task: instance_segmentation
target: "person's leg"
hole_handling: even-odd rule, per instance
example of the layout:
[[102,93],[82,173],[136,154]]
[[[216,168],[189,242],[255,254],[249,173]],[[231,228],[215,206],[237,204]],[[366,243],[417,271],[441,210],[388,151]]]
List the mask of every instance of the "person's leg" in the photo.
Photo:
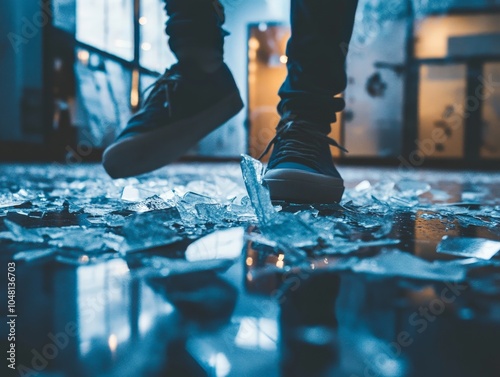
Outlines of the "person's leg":
[[288,75],[279,92],[281,99],[278,108],[281,115],[287,112],[291,112],[302,119],[320,123],[332,123],[336,121],[335,113],[344,109],[343,99],[333,97],[345,89],[346,83],[345,63],[348,45],[351,38],[357,4],[357,0],[291,0],[291,26],[292,34],[287,47],[287,63]]
[[346,88],[345,60],[354,22],[357,0],[291,0],[291,22],[292,34],[287,47],[288,67],[288,76],[279,92],[281,99],[278,110],[282,118],[275,137],[271,143],[274,147],[264,179],[269,187],[272,199],[299,202],[318,203],[339,202],[344,192],[343,180],[334,165],[330,151],[331,145],[341,148],[336,142],[327,137],[331,130],[330,125],[337,119],[335,114],[344,108],[344,100],[334,97]]
[[222,65],[223,61],[223,51],[224,37],[228,34],[221,28],[225,20],[224,10],[221,4],[218,0],[169,0],[165,2],[165,8],[168,18],[166,25],[166,32],[169,37],[169,45],[171,50],[181,64],[194,64],[208,71],[214,71]]
[[159,78],[139,110],[129,121],[115,142],[107,148],[103,156],[103,166],[112,178],[121,178],[145,173],[154,170],[174,161],[209,133],[226,122],[240,111],[243,105],[237,86],[228,68],[223,62],[223,42],[226,32],[221,28],[224,21],[224,10],[217,0],[167,0],[165,8],[169,17],[165,31],[170,36],[169,44],[178,61]]

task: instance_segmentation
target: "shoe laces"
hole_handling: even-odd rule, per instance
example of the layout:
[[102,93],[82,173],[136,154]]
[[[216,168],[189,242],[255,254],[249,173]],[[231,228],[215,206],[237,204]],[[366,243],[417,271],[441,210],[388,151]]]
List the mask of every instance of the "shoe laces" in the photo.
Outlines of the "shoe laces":
[[277,128],[275,137],[269,143],[258,159],[260,160],[270,151],[271,147],[279,142],[279,149],[274,156],[274,160],[278,163],[285,158],[289,159],[297,158],[305,162],[312,166],[318,166],[318,161],[320,157],[320,152],[325,144],[336,147],[347,153],[349,152],[336,141],[313,127],[311,127],[311,122],[296,120],[285,121],[280,122]]
[[151,93],[149,97],[145,100],[144,106],[146,106],[155,103],[155,98],[159,98],[155,94],[161,92],[159,91],[164,91],[165,96],[165,100],[163,103],[164,108],[168,109],[169,116],[172,116],[172,107],[171,94],[176,90],[179,83],[182,79],[180,74],[171,69],[167,69],[155,82],[147,87],[143,92],[143,95],[151,89]]

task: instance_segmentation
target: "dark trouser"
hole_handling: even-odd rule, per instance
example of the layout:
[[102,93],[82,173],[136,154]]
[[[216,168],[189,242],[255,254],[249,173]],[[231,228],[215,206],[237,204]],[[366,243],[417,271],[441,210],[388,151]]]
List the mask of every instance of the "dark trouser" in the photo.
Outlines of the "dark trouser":
[[[277,109],[281,115],[290,113],[301,119],[327,124],[336,121],[335,113],[341,111],[345,105],[343,99],[333,98],[346,88],[345,62],[347,49],[352,33],[357,0],[291,0],[291,19],[292,35],[287,47],[288,64],[288,76],[279,92],[281,99]],[[222,27],[224,20],[223,12],[216,0],[166,0],[166,9],[169,16],[166,29],[170,39],[170,47],[177,57],[184,44],[203,47],[212,46],[218,51],[223,52],[223,39],[226,34]]]
[[201,49],[210,49],[219,54],[222,60],[224,38],[228,33],[222,27],[225,17],[223,8],[218,0],[165,0],[165,9],[169,17],[166,26],[166,32],[169,37],[169,45],[171,50],[176,56],[181,63],[186,50]]

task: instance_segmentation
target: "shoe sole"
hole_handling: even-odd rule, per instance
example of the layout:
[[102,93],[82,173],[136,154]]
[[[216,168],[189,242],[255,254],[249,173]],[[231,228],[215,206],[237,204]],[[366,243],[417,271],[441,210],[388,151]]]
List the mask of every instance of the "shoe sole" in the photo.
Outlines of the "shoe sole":
[[344,192],[344,183],[342,179],[320,174],[313,173],[294,169],[274,169],[267,172],[263,178],[269,188],[272,201],[284,201],[293,203],[324,204],[339,203]]
[[244,106],[239,93],[234,93],[202,112],[194,116],[145,133],[131,136],[118,141],[107,148],[103,155],[103,165],[108,174],[114,179],[130,177],[150,172],[173,162],[183,155],[189,149],[211,132],[222,125],[236,115]]

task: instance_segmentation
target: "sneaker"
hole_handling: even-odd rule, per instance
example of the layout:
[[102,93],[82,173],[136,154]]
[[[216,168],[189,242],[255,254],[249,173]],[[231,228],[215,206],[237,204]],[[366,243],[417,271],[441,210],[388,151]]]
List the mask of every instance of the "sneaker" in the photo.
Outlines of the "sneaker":
[[243,107],[243,103],[231,72],[224,63],[215,73],[200,72],[190,67],[177,64],[168,69],[152,86],[152,90],[140,109],[129,121],[126,127],[113,144],[106,149],[103,156],[103,166],[112,178],[124,178],[149,172],[164,166],[176,160],[208,134],[236,115]]
[[336,141],[328,137],[326,133],[320,131],[318,125],[309,122],[298,120],[282,120],[278,126],[276,134],[260,158],[269,152],[270,148],[275,145],[263,179],[269,188],[272,201],[283,201],[297,203],[339,203],[344,191],[344,182],[334,165],[330,149],[330,144],[346,152],[345,148],[341,147]]

